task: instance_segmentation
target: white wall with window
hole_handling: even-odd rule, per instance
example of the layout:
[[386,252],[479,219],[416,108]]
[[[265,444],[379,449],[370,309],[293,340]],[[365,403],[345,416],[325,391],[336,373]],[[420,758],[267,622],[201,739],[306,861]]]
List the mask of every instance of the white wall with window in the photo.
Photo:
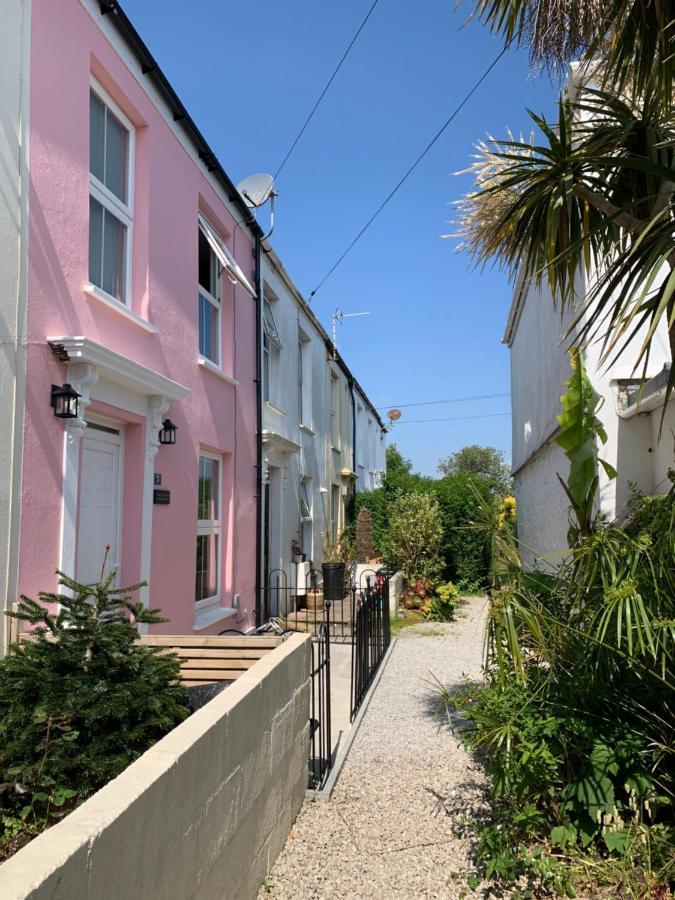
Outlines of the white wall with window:
[[109,298],[131,307],[131,261],[132,253],[134,130],[133,126],[116,104],[95,81],[90,89],[90,105],[89,142],[90,146],[89,203],[89,279],[92,286]]

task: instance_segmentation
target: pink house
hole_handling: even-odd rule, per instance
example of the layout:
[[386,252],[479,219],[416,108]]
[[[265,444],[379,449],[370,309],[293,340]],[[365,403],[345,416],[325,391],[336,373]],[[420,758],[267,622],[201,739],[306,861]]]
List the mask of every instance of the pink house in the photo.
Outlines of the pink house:
[[[57,567],[88,583],[99,578],[106,544],[110,547],[107,565],[117,567],[120,584],[149,581],[140,597],[172,620],[156,630],[172,633],[216,633],[230,627],[245,630],[254,624],[256,552],[256,223],[152,59],[113,2],[89,0],[9,0],[26,51],[19,60],[20,184],[16,318],[26,340],[17,340],[12,473],[11,503],[0,511],[10,523],[5,581],[7,600],[55,588]],[[70,385],[79,395],[77,418],[58,418],[51,386]]]

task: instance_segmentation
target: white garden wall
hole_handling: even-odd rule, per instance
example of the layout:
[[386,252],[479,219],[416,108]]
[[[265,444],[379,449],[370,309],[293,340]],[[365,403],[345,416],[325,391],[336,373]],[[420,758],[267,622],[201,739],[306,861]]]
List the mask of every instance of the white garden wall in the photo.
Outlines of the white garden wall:
[[256,663],[234,683],[150,749],[119,776],[53,828],[46,831],[0,867],[0,900],[118,900],[132,898],[213,900],[254,898],[282,847],[304,798],[307,778],[311,646],[308,636],[295,634]]

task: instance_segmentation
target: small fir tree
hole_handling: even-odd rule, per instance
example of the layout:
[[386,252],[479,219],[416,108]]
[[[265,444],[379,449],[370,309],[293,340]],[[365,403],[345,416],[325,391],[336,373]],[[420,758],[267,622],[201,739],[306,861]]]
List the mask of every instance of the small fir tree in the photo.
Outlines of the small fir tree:
[[[38,601],[22,596],[17,612],[8,614],[32,626],[34,639],[13,644],[7,657],[0,662],[0,781],[14,786],[22,798],[22,809],[35,811],[35,800],[46,802],[48,820],[50,800],[76,793],[81,801],[123,771],[129,764],[188,715],[186,691],[179,683],[179,661],[175,655],[137,642],[137,625],[164,622],[157,611],[132,600],[130,594],[141,586],[114,588],[114,572],[102,577],[97,585],[81,584],[58,571],[60,585],[69,590],[72,595],[41,592]],[[48,606],[59,605],[58,614],[50,613]],[[5,810],[13,800],[5,796]]]
[[358,512],[356,524],[356,540],[358,557],[360,562],[367,562],[376,555],[373,534],[372,522],[370,510],[366,507],[362,507]]

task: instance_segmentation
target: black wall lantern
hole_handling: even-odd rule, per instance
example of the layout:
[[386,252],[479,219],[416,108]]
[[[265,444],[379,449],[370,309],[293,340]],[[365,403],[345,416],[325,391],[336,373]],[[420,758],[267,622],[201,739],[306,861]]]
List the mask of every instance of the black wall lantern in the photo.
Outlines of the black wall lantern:
[[71,387],[70,383],[64,383],[61,387],[54,385],[51,386],[51,399],[50,403],[54,411],[55,417],[65,419],[72,419],[78,417],[79,403],[80,394]]
[[162,426],[159,432],[159,443],[163,445],[174,445],[176,442],[176,438],[177,426],[168,418],[163,421]]

